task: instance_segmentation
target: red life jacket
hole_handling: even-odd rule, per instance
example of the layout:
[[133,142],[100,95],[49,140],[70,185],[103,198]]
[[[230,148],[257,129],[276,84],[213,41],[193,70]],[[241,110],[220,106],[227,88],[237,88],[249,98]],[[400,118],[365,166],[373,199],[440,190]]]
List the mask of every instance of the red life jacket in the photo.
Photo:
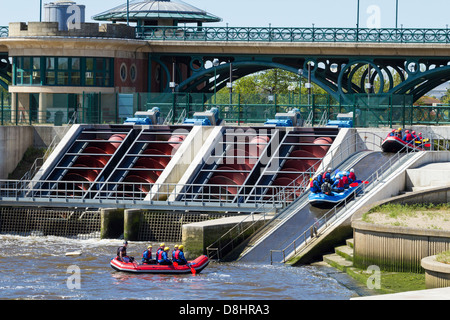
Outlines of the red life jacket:
[[344,184],[343,179],[339,179],[339,181],[337,185],[337,188],[344,188]]
[[342,177],[343,185],[348,185],[349,183],[348,177],[346,176],[344,176]]
[[311,180],[310,185],[311,188],[314,187],[314,180]]
[[175,259],[178,260],[179,259],[179,255],[180,251],[179,248],[175,253]]
[[354,172],[350,172],[349,174],[349,178],[353,181],[357,180],[356,179],[356,176]]
[[162,254],[164,251],[163,250],[159,250],[159,252],[157,254],[157,259],[158,261],[163,260]]

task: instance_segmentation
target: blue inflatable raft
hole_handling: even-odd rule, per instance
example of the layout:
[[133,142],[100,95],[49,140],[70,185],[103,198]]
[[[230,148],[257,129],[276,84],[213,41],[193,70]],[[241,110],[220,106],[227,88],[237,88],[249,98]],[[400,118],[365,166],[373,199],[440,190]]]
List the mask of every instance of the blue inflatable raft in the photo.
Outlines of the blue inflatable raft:
[[336,205],[343,200],[350,197],[354,195],[354,192],[359,186],[355,187],[350,187],[346,189],[341,193],[332,192],[333,195],[327,195],[323,193],[310,193],[309,197],[309,201],[311,205],[319,207],[332,207]]

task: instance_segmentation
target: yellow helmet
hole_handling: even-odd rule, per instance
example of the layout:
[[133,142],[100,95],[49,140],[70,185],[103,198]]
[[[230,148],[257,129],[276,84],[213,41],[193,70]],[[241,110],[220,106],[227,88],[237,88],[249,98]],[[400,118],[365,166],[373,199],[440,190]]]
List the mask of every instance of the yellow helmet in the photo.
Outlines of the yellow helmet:
[[174,249],[176,249],[180,247],[176,244],[174,247]]
[[152,247],[152,245],[149,245],[147,248],[147,249],[151,249]]
[[165,247],[164,250],[165,251],[169,251],[171,249],[169,247]]
[[161,243],[160,246],[161,247],[165,247],[165,243]]
[[178,248],[179,250],[183,250],[184,248],[183,244],[182,246],[181,244]]

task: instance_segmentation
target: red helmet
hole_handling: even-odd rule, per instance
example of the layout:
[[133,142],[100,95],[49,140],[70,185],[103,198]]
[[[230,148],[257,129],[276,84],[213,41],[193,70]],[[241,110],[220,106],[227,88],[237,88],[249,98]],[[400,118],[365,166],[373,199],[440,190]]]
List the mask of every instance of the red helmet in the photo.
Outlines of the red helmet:
[[422,133],[420,131],[419,136],[422,136]]
[[409,130],[406,130],[405,133],[409,133]]
[[412,134],[416,134],[416,132],[414,131],[412,131]]

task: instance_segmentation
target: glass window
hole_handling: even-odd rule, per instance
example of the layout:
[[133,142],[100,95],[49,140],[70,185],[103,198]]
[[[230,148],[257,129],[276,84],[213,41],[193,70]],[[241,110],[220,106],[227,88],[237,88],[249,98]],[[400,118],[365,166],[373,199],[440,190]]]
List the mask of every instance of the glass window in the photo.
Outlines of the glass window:
[[55,68],[55,58],[46,58],[46,69],[49,70],[54,70]]
[[69,58],[60,58],[62,57],[58,58],[58,69],[61,70],[65,70],[69,69]]
[[48,85],[53,85],[57,84],[55,82],[55,72],[53,71],[47,71],[46,74],[46,78],[45,83]]
[[55,86],[89,86],[110,87],[114,85],[113,72],[113,58],[67,57],[14,57],[15,73],[13,78],[15,85],[44,85]]
[[81,59],[79,58],[72,58],[72,62],[71,67],[72,70],[80,70],[81,66],[81,61],[80,63]]

